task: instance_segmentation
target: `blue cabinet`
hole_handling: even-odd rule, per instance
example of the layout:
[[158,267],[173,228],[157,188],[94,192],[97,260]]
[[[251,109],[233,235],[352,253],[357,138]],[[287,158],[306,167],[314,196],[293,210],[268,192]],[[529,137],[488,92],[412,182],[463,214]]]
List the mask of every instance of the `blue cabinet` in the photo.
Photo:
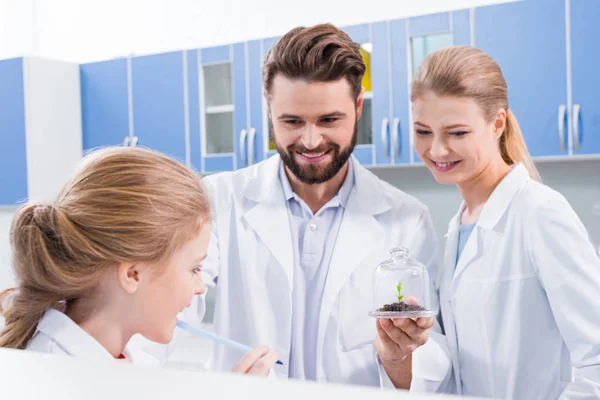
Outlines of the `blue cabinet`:
[[254,40],[246,44],[248,91],[246,94],[247,98],[247,102],[248,136],[246,145],[247,159],[247,164],[251,165],[266,158],[267,153],[268,135],[268,126],[265,122],[266,115],[265,104],[263,99],[262,68],[264,56],[264,45],[262,40]]
[[392,163],[389,123],[392,114],[391,105],[390,71],[389,62],[389,22],[380,22],[371,24],[371,40],[373,44],[371,56],[371,69],[375,71],[371,76],[371,82],[373,95],[372,102],[372,124],[373,140],[375,148],[375,159],[374,164],[379,165],[388,165]]
[[248,140],[250,120],[247,108],[248,104],[248,87],[249,83],[248,68],[246,61],[246,57],[247,47],[245,43],[235,43],[233,47],[232,68],[233,72],[232,76],[233,88],[234,116],[234,149],[236,161],[236,167],[233,169],[239,169],[248,166]]
[[2,185],[0,192],[0,205],[10,205],[27,198],[28,192],[26,143],[25,100],[23,69],[23,58],[0,61],[0,125],[2,129],[0,136],[0,173]]
[[191,50],[184,53],[186,70],[184,74],[184,97],[187,104],[185,118],[188,129],[189,137],[188,147],[189,161],[189,165],[194,169],[198,171],[202,170],[202,155],[201,132],[200,91],[200,77],[199,50]]
[[139,137],[139,144],[162,152],[183,162],[189,158],[186,153],[186,110],[187,102],[184,95],[184,51],[131,58],[131,81],[134,136]]
[[599,98],[600,88],[600,55],[597,42],[600,37],[600,2],[596,0],[570,0],[571,52],[571,63],[572,101],[573,105],[571,111],[573,142],[573,153],[578,154],[600,154],[600,102]]
[[[474,45],[489,53],[501,66],[509,88],[509,106],[517,117],[532,156],[566,156],[572,154],[600,154],[600,102],[594,100],[600,87],[600,57],[595,51],[593,39],[600,37],[600,29],[595,22],[600,16],[600,3],[595,0],[525,0],[515,2],[341,28],[358,44],[367,66],[363,115],[358,122],[358,141],[353,155],[365,166],[410,164],[421,162],[413,149],[410,82],[425,57],[438,49],[452,45]],[[128,137],[138,137],[140,144],[156,149],[182,160],[201,172],[215,172],[239,169],[258,162],[276,153],[270,134],[268,107],[263,95],[262,70],[265,56],[280,38],[276,37],[223,46],[81,65],[81,94],[84,149],[122,143]],[[17,103],[9,103],[1,110],[3,119],[12,118],[15,127],[18,121]],[[24,145],[21,137],[0,150],[7,154],[19,154],[7,149]]]
[[[200,110],[201,122],[202,172],[217,172],[237,169],[238,155],[235,150],[239,147],[236,132],[236,125],[240,121],[234,117],[239,101],[235,102],[234,85],[234,71],[239,68],[240,59],[236,60],[238,64],[234,66],[234,46],[220,46],[211,48],[206,48],[199,51],[199,72],[200,85],[198,105]],[[235,85],[235,90],[239,90],[239,85]],[[239,49],[235,52],[240,57]],[[239,74],[235,75],[239,79]]]
[[530,0],[478,8],[475,11],[475,44],[496,60],[501,67],[508,85],[509,97],[509,105],[518,120],[531,156],[555,156],[568,154],[568,130],[566,114],[567,103],[566,36],[565,0],[557,0],[535,1]]
[[[263,134],[262,134],[264,146],[263,147],[265,151],[265,158],[269,157],[277,153],[275,148],[275,144],[271,137],[271,128],[270,117],[268,113],[268,105],[265,98],[262,100],[263,114]],[[275,45],[279,41],[280,37],[271,37],[273,38],[268,38],[261,41],[261,61],[260,65],[261,71],[267,56],[270,51]],[[261,96],[263,91],[262,82],[262,71],[261,74]]]
[[128,74],[128,59],[117,59],[113,60],[80,65],[81,105],[83,138],[83,149],[87,150],[108,145],[115,145],[122,144],[131,135],[129,121]]
[[450,19],[451,29],[453,33],[453,44],[457,46],[474,46],[474,33],[472,29],[474,22],[474,9],[469,10],[462,10],[452,11],[450,14]]
[[357,122],[357,144],[352,155],[363,165],[371,165],[375,164],[376,156],[377,139],[375,127],[382,117],[376,114],[375,110],[383,106],[382,99],[387,105],[387,100],[383,99],[378,90],[379,86],[374,84],[373,70],[378,71],[379,66],[375,57],[385,49],[378,48],[380,44],[374,42],[372,34],[371,25],[367,24],[351,26],[342,28],[350,37],[354,42],[360,44],[360,51],[366,66],[365,76],[362,83],[365,90],[363,97],[363,109],[361,118]]
[[409,42],[407,37],[408,29],[410,22],[406,20],[397,20],[391,22],[390,26],[391,48],[391,84],[393,96],[392,114],[390,134],[391,140],[391,150],[395,164],[404,164],[412,162],[412,140],[411,135],[412,129],[410,115],[409,83],[411,78],[409,75],[410,70],[407,46]]

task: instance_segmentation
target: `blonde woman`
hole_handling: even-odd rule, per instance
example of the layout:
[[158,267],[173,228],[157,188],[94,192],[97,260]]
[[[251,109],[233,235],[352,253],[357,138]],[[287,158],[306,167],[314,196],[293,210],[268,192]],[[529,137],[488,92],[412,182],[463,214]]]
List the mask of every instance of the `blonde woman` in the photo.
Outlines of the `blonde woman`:
[[468,47],[450,47],[430,55],[420,67],[412,84],[413,113],[416,151],[439,183],[457,185],[464,200],[456,216],[450,223],[443,266],[437,276],[436,283],[440,289],[441,320],[452,359],[454,391],[466,395],[515,399],[600,398],[600,262],[581,222],[564,197],[541,183],[507,99],[507,86],[499,66],[482,51]]
[[[203,293],[205,288],[200,272],[206,255],[210,234],[210,211],[207,197],[194,173],[180,164],[156,152],[139,148],[108,148],[89,154],[54,202],[46,204],[28,203],[18,210],[11,227],[11,241],[18,288],[4,292],[3,313],[7,323],[0,335],[0,347],[31,350],[94,359],[119,359],[137,363],[148,363],[148,356],[127,347],[132,336],[139,334],[154,342],[169,343],[177,322],[176,316],[192,302],[193,297]],[[267,375],[279,354],[263,346],[249,352],[235,368],[234,372]]]

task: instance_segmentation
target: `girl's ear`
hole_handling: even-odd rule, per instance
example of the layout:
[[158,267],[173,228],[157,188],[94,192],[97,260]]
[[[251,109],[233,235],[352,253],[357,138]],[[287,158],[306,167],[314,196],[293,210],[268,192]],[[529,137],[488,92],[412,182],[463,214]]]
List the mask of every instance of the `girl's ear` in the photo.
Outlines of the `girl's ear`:
[[142,264],[123,263],[118,266],[118,279],[122,287],[127,293],[132,294],[136,293],[139,288],[142,278],[142,274],[146,271],[148,267]]

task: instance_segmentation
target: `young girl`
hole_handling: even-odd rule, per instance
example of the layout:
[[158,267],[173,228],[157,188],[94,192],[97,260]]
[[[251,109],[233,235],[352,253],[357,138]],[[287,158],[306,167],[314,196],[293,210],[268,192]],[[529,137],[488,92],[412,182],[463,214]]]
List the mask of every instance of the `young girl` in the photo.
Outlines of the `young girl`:
[[449,229],[444,264],[435,280],[440,290],[441,317],[453,365],[455,390],[462,394],[485,397],[523,399],[600,398],[600,262],[581,222],[564,197],[543,184],[530,158],[516,120],[509,108],[506,83],[498,65],[482,51],[468,47],[450,47],[430,55],[418,70],[412,86],[415,149],[439,183],[457,185],[464,200]]
[[[135,363],[144,362],[143,352],[136,353],[126,345],[137,332],[153,342],[169,343],[177,322],[176,316],[191,303],[193,297],[203,293],[205,289],[200,272],[207,250],[210,234],[210,212],[208,200],[195,174],[180,164],[156,152],[139,148],[107,148],[87,155],[81,166],[53,203],[46,204],[28,203],[18,210],[11,227],[11,240],[14,264],[18,287],[4,293],[3,310],[6,325],[0,335],[0,347],[64,354],[92,359],[125,359]],[[261,346],[245,356],[233,371],[266,375],[279,356],[276,352]]]

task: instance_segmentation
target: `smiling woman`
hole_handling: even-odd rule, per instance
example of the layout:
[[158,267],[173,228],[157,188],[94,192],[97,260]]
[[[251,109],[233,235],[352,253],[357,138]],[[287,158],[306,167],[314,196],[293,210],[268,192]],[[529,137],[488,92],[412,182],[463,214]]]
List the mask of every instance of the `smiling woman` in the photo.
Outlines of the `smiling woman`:
[[494,157],[500,157],[503,162],[510,165],[520,162],[526,166],[532,179],[540,180],[539,175],[530,157],[517,121],[509,108],[507,86],[499,66],[493,59],[480,50],[465,46],[453,46],[436,52],[428,57],[418,71],[412,83],[411,94],[415,131],[415,150],[440,183],[457,183],[474,177],[482,172]]
[[456,392],[469,396],[518,399],[597,398],[600,391],[600,314],[589,311],[600,309],[600,261],[581,221],[561,194],[542,184],[529,155],[515,117],[508,107],[506,82],[498,65],[485,52],[469,47],[448,47],[429,56],[419,69],[412,86],[413,114],[415,126],[415,148],[438,182],[457,185],[464,200],[449,225],[442,271],[436,279],[440,289],[441,320],[452,358]]

